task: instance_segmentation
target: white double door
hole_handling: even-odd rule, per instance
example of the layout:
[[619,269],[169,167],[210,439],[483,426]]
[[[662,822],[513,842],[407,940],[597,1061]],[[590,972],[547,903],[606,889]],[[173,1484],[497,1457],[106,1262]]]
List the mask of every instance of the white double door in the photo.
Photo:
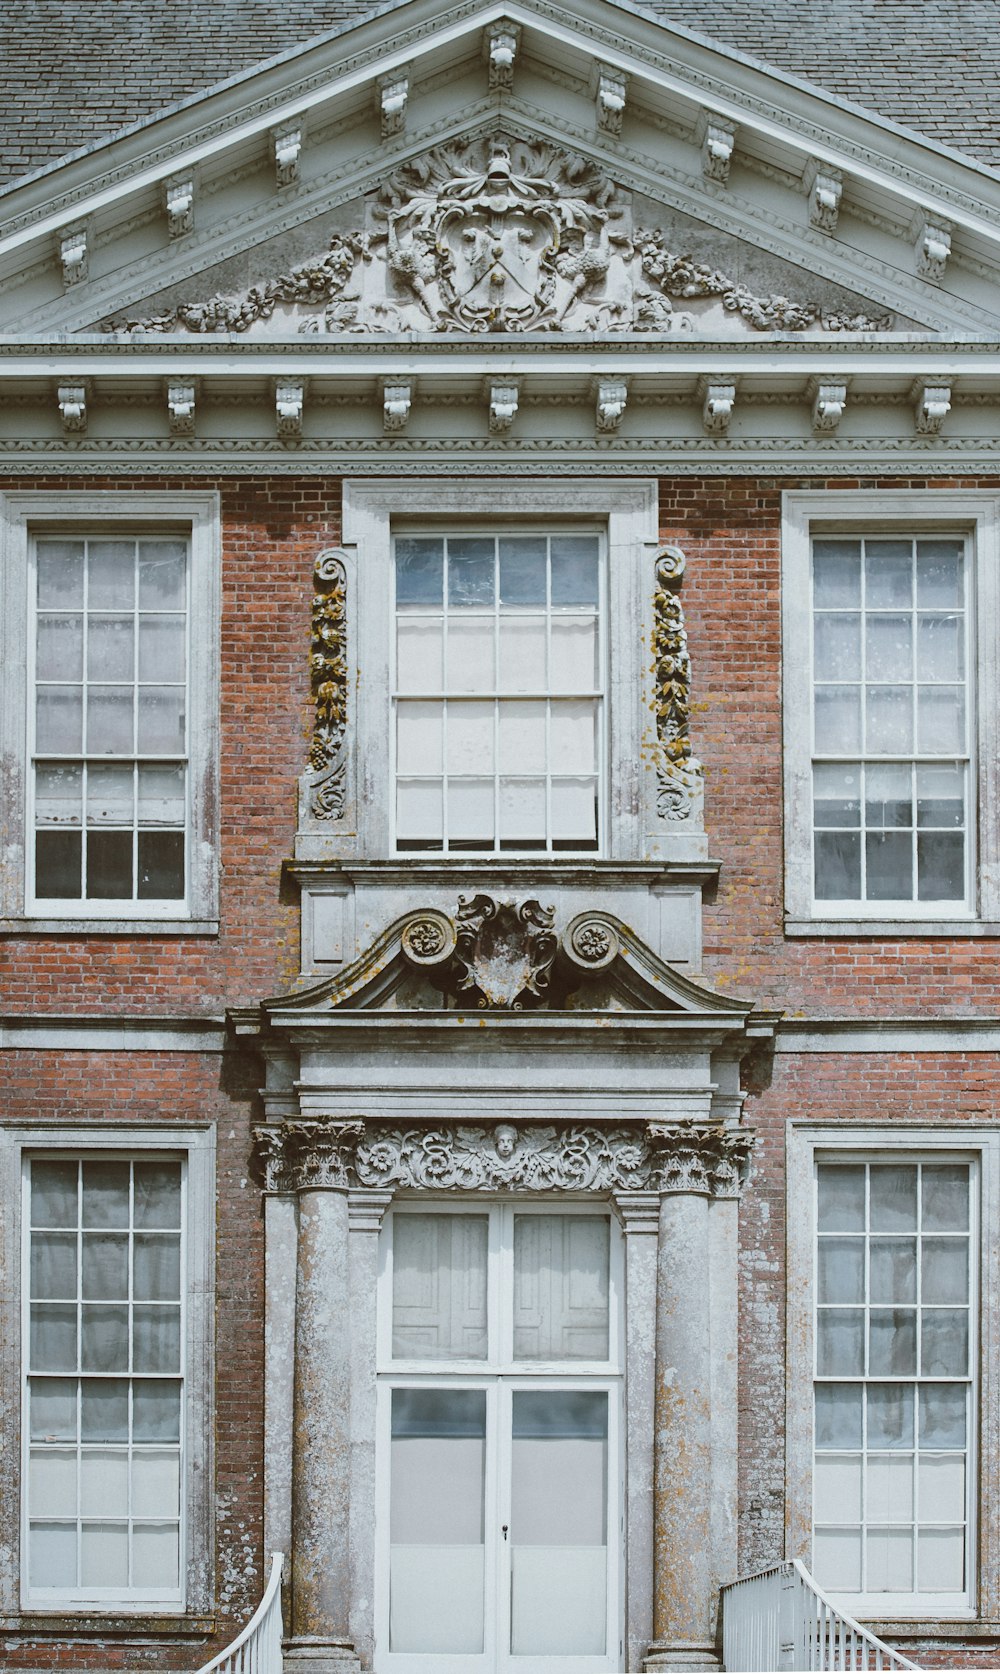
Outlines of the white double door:
[[383,1674],[506,1674],[581,1674],[622,1668],[618,1386],[614,1380],[496,1377],[485,1380],[394,1380],[379,1387],[382,1503],[376,1669]]

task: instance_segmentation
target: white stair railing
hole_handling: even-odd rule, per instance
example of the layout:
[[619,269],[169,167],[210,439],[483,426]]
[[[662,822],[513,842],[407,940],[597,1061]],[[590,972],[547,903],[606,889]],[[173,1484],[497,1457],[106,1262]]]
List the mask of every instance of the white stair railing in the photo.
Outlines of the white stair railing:
[[835,1670],[860,1671],[915,1670],[919,1667],[883,1642],[830,1602],[800,1561],[793,1559],[721,1587],[724,1668],[746,1674],[777,1674]]
[[283,1554],[274,1553],[269,1580],[262,1599],[252,1618],[233,1642],[199,1670],[197,1674],[282,1674],[282,1651],[281,1582]]

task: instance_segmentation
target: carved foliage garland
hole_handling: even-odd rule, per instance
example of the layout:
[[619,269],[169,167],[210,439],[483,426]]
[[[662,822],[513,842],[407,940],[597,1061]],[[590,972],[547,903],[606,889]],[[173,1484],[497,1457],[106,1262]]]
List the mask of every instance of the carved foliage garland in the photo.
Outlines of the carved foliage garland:
[[342,554],[334,550],[321,553],[315,563],[315,586],[312,615],[311,682],[315,710],[313,735],[309,752],[309,766],[315,777],[310,790],[312,814],[319,819],[341,819],[344,813],[347,781],[346,746],[348,677],[347,654],[347,613],[346,604],[347,574]]
[[689,733],[691,669],[683,609],[677,594],[685,568],[684,552],[673,546],[664,549],[657,560],[653,639],[655,692],[654,701],[657,743],[657,810],[661,818],[677,822],[700,816],[703,791],[703,766],[693,754]]
[[695,1192],[717,1197],[738,1197],[746,1181],[754,1137],[745,1129],[687,1122],[627,1126],[623,1124],[518,1125],[503,1121],[491,1126],[442,1123],[432,1126],[291,1119],[280,1127],[256,1129],[257,1155],[266,1191],[361,1187],[373,1189],[552,1192]]

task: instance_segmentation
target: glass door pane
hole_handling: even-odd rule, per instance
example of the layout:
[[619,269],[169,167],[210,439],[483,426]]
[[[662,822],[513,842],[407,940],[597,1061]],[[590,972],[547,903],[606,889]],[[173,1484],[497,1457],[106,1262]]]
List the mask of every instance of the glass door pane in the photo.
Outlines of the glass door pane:
[[606,1217],[520,1214],[514,1216],[513,1245],[514,1301],[513,1359],[519,1360],[606,1360],[609,1352],[609,1266],[610,1224]]
[[486,1393],[482,1390],[396,1389],[392,1391],[391,1429],[389,1650],[416,1653],[482,1653],[484,1646],[484,1513],[486,1433]]
[[606,1392],[535,1390],[513,1392],[511,1512],[511,1656],[603,1656],[607,1651],[608,1530],[608,1397]]

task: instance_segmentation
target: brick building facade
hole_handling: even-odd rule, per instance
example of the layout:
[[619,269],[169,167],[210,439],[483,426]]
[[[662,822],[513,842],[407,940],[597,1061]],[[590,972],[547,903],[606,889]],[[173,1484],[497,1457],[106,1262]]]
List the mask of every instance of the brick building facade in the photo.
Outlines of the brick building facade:
[[401,2],[376,13],[250,5],[241,35],[223,8],[129,18],[144,54],[114,84],[102,7],[73,20],[72,52],[40,7],[11,51],[10,182],[0,193],[1,794],[0,1668],[195,1670],[231,1640],[261,1598],[271,1552],[284,1551],[285,1666],[323,1674],[548,1674],[721,1666],[720,1587],[796,1558],[844,1611],[926,1666],[1000,1667],[1000,1266],[997,1259],[1000,599],[997,155],[987,102],[1000,36],[987,6],[953,22],[924,7],[905,63],[892,45],[902,7],[841,5],[835,42],[784,6]]

